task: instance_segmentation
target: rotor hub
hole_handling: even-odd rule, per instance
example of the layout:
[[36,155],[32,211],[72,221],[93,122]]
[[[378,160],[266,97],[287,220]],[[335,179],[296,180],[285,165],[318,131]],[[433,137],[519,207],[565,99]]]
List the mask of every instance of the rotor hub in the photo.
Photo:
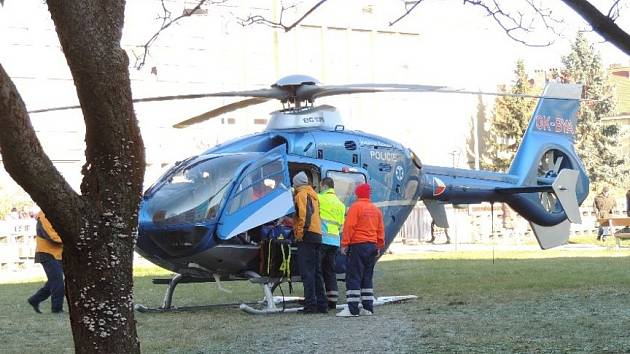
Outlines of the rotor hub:
[[280,79],[270,86],[273,87],[283,88],[288,87],[298,87],[304,85],[320,85],[321,83],[316,79],[310,76],[306,75],[301,75],[292,75],[286,76]]
[[283,105],[288,102],[289,106],[284,109],[298,110],[309,104],[313,104],[314,100],[304,97],[300,97],[299,92],[300,89],[306,86],[311,86],[316,87],[321,83],[316,79],[307,75],[290,75],[280,79],[275,83],[270,86],[273,88],[279,89],[287,93],[286,97],[282,98],[281,101]]

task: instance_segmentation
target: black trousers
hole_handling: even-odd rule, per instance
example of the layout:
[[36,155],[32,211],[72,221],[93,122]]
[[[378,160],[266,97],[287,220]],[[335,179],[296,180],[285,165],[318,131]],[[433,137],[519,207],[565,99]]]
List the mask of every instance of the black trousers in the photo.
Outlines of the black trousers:
[[321,267],[320,258],[320,250],[321,244],[304,242],[297,242],[298,254],[298,262],[304,290],[305,301],[304,306],[305,311],[327,310],[327,299],[325,294]]
[[321,247],[321,266],[328,304],[328,309],[335,309],[338,298],[338,290],[335,267],[336,269],[336,256],[338,247],[323,244]]
[[58,312],[63,309],[64,295],[64,285],[62,265],[61,261],[54,259],[50,259],[41,263],[47,276],[47,281],[43,287],[41,288],[30,298],[31,302],[39,304],[41,302],[45,300],[49,297],[51,297],[51,308],[52,312]]
[[373,272],[377,257],[378,250],[376,245],[371,243],[362,243],[360,244],[351,244],[348,249],[348,262],[346,274],[346,295],[349,309],[352,314],[358,315],[360,311],[358,305],[362,303],[363,308],[369,311],[373,312],[373,303],[374,299],[373,292]]

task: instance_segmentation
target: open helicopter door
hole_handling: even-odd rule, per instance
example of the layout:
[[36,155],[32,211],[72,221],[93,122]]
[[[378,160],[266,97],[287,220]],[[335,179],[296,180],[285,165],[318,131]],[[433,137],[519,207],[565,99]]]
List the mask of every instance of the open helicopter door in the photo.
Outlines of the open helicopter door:
[[241,171],[232,189],[220,218],[217,233],[219,238],[225,240],[258,226],[277,219],[295,211],[294,204],[291,190],[285,145],[281,145],[261,155],[257,155],[250,165]]

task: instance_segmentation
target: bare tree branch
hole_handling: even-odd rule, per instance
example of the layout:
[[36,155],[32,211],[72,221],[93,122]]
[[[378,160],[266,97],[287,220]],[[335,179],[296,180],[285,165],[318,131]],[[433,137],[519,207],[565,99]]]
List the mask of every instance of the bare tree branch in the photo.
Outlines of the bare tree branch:
[[528,3],[538,16],[541,22],[543,23],[547,30],[549,30],[556,35],[560,35],[556,30],[556,26],[563,24],[564,22],[563,20],[552,17],[552,11],[547,8],[543,8],[539,6],[536,6],[532,0],[527,0]]
[[593,30],[603,37],[606,40],[630,56],[630,35],[620,28],[615,22],[615,20],[618,16],[618,0],[613,4],[609,13],[609,15],[613,14],[613,17],[607,16],[602,13],[595,7],[586,0],[563,0],[564,3],[571,8],[589,23]]
[[389,23],[389,26],[393,26],[394,25],[398,22],[404,18],[416,8],[422,1],[423,0],[418,0],[420,1],[416,1],[405,13],[395,20]]
[[263,16],[259,15],[254,15],[249,17],[245,19],[239,19],[239,23],[243,26],[246,26],[254,24],[261,24],[266,25],[273,28],[282,28],[285,32],[289,32],[303,21],[307,17],[313,12],[320,6],[328,0],[321,0],[307,11],[297,20],[292,24],[288,26],[283,24],[283,16],[286,11],[297,6],[295,4],[287,7],[283,5],[280,13],[279,20],[276,22],[268,19]]
[[[0,127],[0,149],[4,166],[6,170],[15,181],[27,191],[40,208],[47,210],[55,210],[65,218],[70,219],[72,214],[77,213],[78,208],[82,203],[80,197],[57,170],[50,159],[44,151],[28,116],[24,102],[11,79],[0,64]],[[64,238],[64,242],[68,241],[75,235],[69,234]],[[57,192],[54,196],[52,192]]]
[[[531,43],[520,37],[534,32],[536,20],[543,24],[546,30],[551,31],[554,35],[559,36],[556,26],[562,24],[563,20],[553,17],[551,9],[538,5],[532,0],[524,0],[535,15],[531,17],[521,12],[512,12],[506,11],[499,4],[500,0],[463,0],[463,4],[468,4],[483,8],[487,15],[493,18],[496,23],[500,26],[511,39],[528,46],[541,47],[552,45],[553,41],[549,41],[545,43]],[[614,0],[606,16],[602,13],[587,0],[561,0],[590,24],[594,31],[601,35],[604,39],[630,55],[630,35],[614,23],[620,15],[620,0]],[[390,22],[391,26],[410,14],[422,0],[418,0],[404,14],[394,21]],[[509,4],[505,0],[502,4]]]
[[[528,46],[537,47],[544,47],[553,44],[553,41],[549,41],[545,43],[531,43],[526,40],[519,37],[520,32],[527,34],[533,32],[532,24],[524,25],[525,15],[521,13],[517,13],[518,16],[513,15],[503,10],[500,6],[498,2],[494,0],[492,6],[488,5],[482,0],[464,0],[464,4],[469,4],[483,8],[486,12],[486,14],[492,17],[495,21],[504,31],[508,37],[515,41]],[[541,18],[543,23],[548,27],[548,21],[552,20],[556,22],[560,20],[553,19],[550,15],[552,12],[547,9],[540,9],[528,0],[528,3]]]
[[616,0],[611,6],[608,12],[607,17],[608,17],[614,21],[617,19],[620,13],[620,10],[618,5],[620,0]]
[[[247,19],[238,18],[238,22],[243,26],[247,26],[255,24],[260,24],[274,28],[283,28],[287,32],[291,29],[287,30],[288,26],[283,25],[283,16],[286,11],[298,7],[294,4],[287,7],[286,8],[283,4],[280,12],[279,19],[277,22],[270,20],[265,17],[261,15],[250,15]],[[294,24],[293,27],[296,25],[298,24]],[[302,19],[305,17],[303,15]]]
[[[535,19],[534,17],[528,18],[523,12],[510,13],[506,11],[500,6],[498,0],[493,0],[490,5],[488,0],[463,0],[463,4],[469,4],[474,6],[478,6],[484,9],[487,15],[493,18],[497,24],[501,27],[510,38],[525,45],[535,47],[542,47],[551,45],[553,41],[542,43],[531,43],[526,40],[519,37],[519,33],[527,34],[533,32]],[[551,16],[551,10],[542,8],[534,4],[532,0],[525,0],[543,24],[555,34],[557,34],[551,23],[562,23],[562,21]],[[390,26],[395,24],[410,14],[419,4],[423,0],[418,0],[402,15],[394,21],[390,22]]]
[[164,0],[161,0],[162,9],[162,13],[158,15],[157,19],[161,19],[162,21],[161,26],[145,44],[139,47],[143,48],[143,53],[138,56],[134,55],[136,60],[134,67],[139,70],[145,65],[147,56],[148,56],[150,47],[157,39],[162,32],[183,18],[192,16],[194,14],[205,4],[219,4],[224,3],[229,0],[216,0],[212,1],[204,0],[199,0],[197,4],[194,8],[185,11],[179,16],[172,18],[172,13],[166,6]]

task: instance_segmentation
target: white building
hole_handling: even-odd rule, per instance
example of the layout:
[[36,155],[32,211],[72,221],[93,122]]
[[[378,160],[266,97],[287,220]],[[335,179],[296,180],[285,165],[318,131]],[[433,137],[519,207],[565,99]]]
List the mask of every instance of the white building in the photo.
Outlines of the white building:
[[[425,38],[419,29],[421,22],[404,21],[390,28],[389,24],[404,12],[404,2],[381,1],[358,1],[324,4],[289,33],[263,25],[242,26],[238,20],[256,14],[277,22],[281,15],[286,26],[301,16],[312,4],[283,11],[277,1],[261,0],[210,5],[164,30],[150,48],[142,69],[130,68],[134,98],[267,87],[281,77],[293,73],[309,74],[328,84],[379,82],[398,83],[453,84],[451,75],[445,80],[445,72],[454,70],[452,66],[439,67],[436,63],[443,61],[448,65],[462,60],[435,52],[436,38]],[[381,95],[342,96],[326,99],[326,103],[338,106],[348,127],[378,134],[398,141],[412,148],[426,163],[465,167],[465,142],[470,116],[475,114],[476,99],[471,96],[424,94],[414,95],[385,94]],[[7,1],[0,11],[0,62],[15,82],[28,108],[34,109],[78,104],[75,89],[46,6],[40,2]],[[136,110],[146,147],[148,183],[153,182],[165,165],[233,137],[264,129],[268,113],[280,107],[272,102],[235,112],[182,131],[170,127],[174,123],[230,102],[226,99],[203,99],[171,102],[138,104]],[[78,189],[84,149],[84,127],[80,110],[40,113],[30,116],[46,151],[73,186]],[[134,65],[143,52],[143,46],[160,27],[161,2],[157,0],[135,0],[127,2],[125,31],[122,44]],[[174,17],[191,10],[197,1],[164,1]],[[0,185],[7,187],[13,183],[1,169]]]

